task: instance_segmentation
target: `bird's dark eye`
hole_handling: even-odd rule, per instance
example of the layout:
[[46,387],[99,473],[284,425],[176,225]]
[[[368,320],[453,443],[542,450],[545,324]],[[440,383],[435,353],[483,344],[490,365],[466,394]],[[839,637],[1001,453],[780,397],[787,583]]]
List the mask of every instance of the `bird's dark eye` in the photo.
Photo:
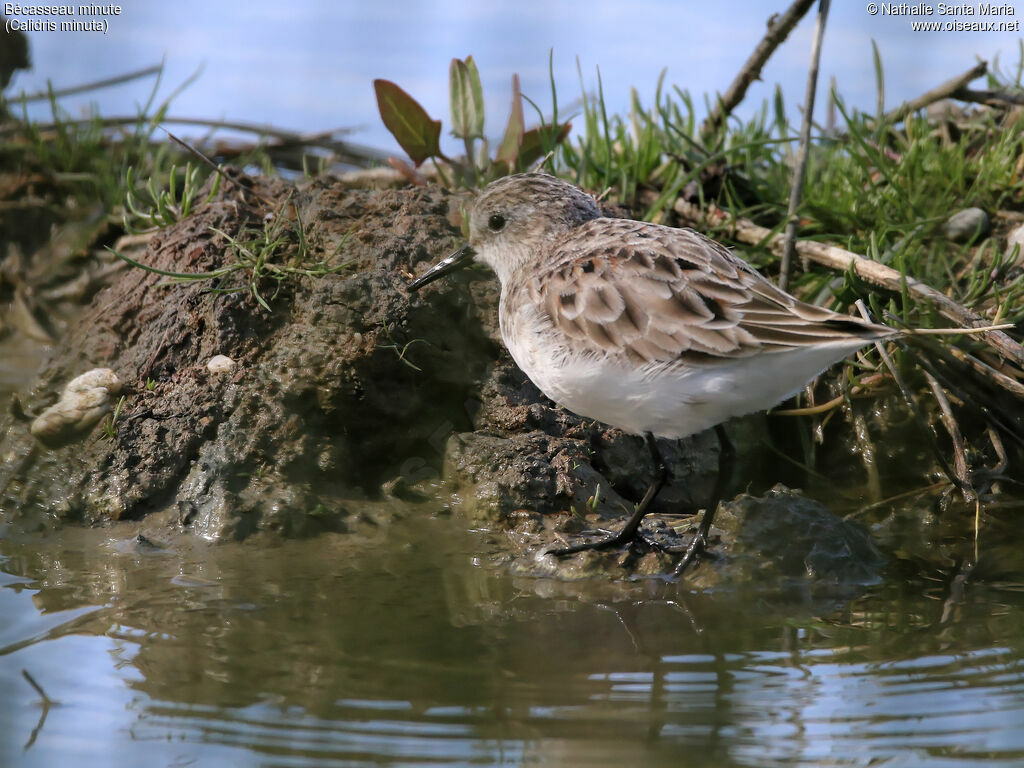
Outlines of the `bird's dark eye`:
[[506,226],[506,220],[504,216],[500,214],[491,214],[487,223],[488,228],[493,232],[499,232]]

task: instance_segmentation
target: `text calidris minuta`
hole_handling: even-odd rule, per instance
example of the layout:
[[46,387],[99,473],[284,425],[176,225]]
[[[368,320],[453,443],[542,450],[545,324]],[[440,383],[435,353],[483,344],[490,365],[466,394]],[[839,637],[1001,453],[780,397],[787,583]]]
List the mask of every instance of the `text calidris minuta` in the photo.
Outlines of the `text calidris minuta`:
[[[721,424],[732,417],[766,409],[787,398],[824,369],[871,342],[900,332],[802,302],[776,287],[725,247],[691,230],[603,217],[592,196],[548,174],[529,173],[502,178],[488,185],[470,210],[469,243],[409,284],[413,291],[474,259],[489,265],[501,281],[499,316],[502,339],[517,364],[548,398],[576,413],[645,437],[655,465],[655,479],[622,531],[599,541],[552,551],[557,555],[623,544],[633,539],[666,474],[654,437],[680,438],[715,427],[725,456],[731,450]],[[682,568],[704,547],[715,509],[709,504]]]

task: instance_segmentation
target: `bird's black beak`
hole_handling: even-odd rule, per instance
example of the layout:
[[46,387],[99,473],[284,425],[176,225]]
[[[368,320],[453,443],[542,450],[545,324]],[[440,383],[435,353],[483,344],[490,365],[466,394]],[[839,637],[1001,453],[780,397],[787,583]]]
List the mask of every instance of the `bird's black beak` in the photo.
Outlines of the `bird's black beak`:
[[433,266],[422,275],[411,282],[408,287],[410,291],[415,291],[427,284],[447,274],[456,270],[470,262],[475,257],[476,253],[471,246],[467,243],[458,250]]

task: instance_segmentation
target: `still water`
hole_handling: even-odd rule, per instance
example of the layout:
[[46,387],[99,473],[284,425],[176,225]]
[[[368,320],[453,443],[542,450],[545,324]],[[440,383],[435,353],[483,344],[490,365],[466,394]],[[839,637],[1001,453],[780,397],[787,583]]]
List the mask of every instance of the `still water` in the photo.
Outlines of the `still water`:
[[[700,593],[660,581],[573,584],[517,577],[479,557],[480,541],[460,520],[424,514],[370,536],[326,535],[303,541],[258,540],[236,545],[181,541],[158,546],[136,540],[131,528],[0,536],[0,766],[289,766],[438,765],[677,766],[1024,766],[1024,578],[969,582],[962,591],[933,576],[912,575],[896,558],[884,583],[851,602],[824,605],[770,588]],[[22,674],[27,671],[54,702],[47,706]]]

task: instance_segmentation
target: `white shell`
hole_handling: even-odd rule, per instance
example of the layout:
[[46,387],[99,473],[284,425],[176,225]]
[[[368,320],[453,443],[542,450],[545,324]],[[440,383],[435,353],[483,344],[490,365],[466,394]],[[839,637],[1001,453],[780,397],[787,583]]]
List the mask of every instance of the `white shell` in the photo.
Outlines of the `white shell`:
[[108,368],[97,368],[80,375],[67,384],[59,401],[45,410],[31,425],[30,433],[42,442],[52,442],[68,438],[93,426],[109,411],[111,397],[121,393],[122,384],[114,371]]
[[230,373],[234,368],[236,364],[234,360],[224,355],[216,355],[208,361],[207,366],[208,371],[213,375]]

